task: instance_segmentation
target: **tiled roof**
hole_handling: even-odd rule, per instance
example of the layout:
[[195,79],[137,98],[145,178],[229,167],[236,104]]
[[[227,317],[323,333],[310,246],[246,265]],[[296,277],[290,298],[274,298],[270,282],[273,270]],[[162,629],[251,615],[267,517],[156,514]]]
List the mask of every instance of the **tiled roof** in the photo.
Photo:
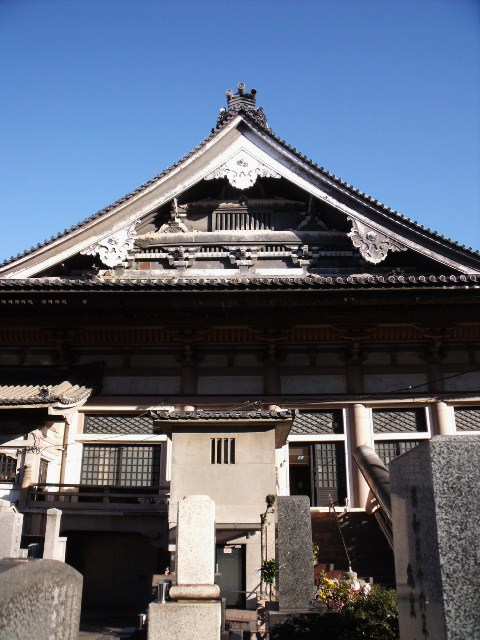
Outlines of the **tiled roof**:
[[[359,196],[369,204],[374,206],[400,221],[419,231],[424,235],[430,236],[445,243],[458,250],[459,249],[477,257],[480,256],[480,250],[475,250],[471,247],[467,247],[430,229],[425,227],[417,222],[393,209],[387,206],[343,180],[319,165],[290,145],[284,140],[274,133],[269,127],[263,126],[253,118],[250,118],[252,126],[261,130],[272,138],[297,157],[308,164],[314,169],[344,188],[356,196]],[[244,117],[249,118],[249,112],[243,112]]]
[[0,371],[0,405],[16,407],[23,406],[49,406],[55,404],[74,405],[86,399],[98,388],[103,367],[101,363],[74,368],[69,371],[64,371],[51,367],[3,367]]
[[107,206],[59,233],[16,255],[4,260],[0,265],[3,266],[32,253],[58,239],[65,236],[107,213],[118,206],[128,201],[132,198],[140,193],[174,169],[180,165],[214,138],[226,125],[234,117],[233,115],[228,117],[222,125],[216,129],[212,129],[210,134],[194,148],[188,152],[176,162],[147,181],[135,189]]
[[294,435],[335,434],[343,433],[343,422],[341,410],[323,411],[304,411],[300,410],[295,412],[295,416],[290,433]]
[[287,276],[233,275],[229,277],[187,277],[173,276],[153,278],[106,278],[92,277],[87,279],[54,277],[19,279],[0,279],[0,291],[7,292],[64,291],[94,291],[98,290],[109,291],[124,290],[129,291],[146,290],[157,291],[163,289],[204,290],[226,288],[233,290],[254,290],[262,287],[289,289],[340,289],[352,287],[375,288],[393,288],[397,289],[418,287],[427,288],[462,288],[468,286],[476,289],[480,284],[480,275],[472,274],[408,274],[372,275],[368,274],[328,276],[309,273],[301,276]]
[[2,266],[8,264],[29,254],[70,233],[105,214],[134,197],[179,166],[219,134],[235,117],[240,116],[251,126],[274,140],[298,158],[323,175],[352,194],[364,200],[368,205],[372,205],[413,229],[419,231],[425,236],[429,236],[455,249],[460,250],[476,257],[480,256],[480,251],[465,247],[451,239],[437,233],[383,204],[379,201],[359,190],[318,165],[289,144],[273,132],[266,124],[262,124],[250,109],[241,108],[236,112],[226,112],[220,123],[205,139],[170,166],[126,195],[69,228],[25,251],[3,261]]
[[205,410],[183,411],[172,411],[164,410],[156,411],[152,410],[152,416],[154,421],[208,421],[239,420],[243,421],[272,420],[285,420],[292,417],[292,412],[289,410],[275,410],[257,409],[253,410],[237,409],[225,409],[223,410]]

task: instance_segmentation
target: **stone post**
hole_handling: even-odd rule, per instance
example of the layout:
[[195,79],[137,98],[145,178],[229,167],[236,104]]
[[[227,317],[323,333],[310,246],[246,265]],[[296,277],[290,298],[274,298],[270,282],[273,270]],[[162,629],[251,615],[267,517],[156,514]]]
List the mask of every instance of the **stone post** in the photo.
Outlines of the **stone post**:
[[462,640],[466,638],[480,638],[480,595],[479,588],[478,517],[480,510],[480,438],[476,436],[437,436],[412,449],[390,463],[395,564],[401,640],[424,638],[439,640]]
[[63,561],[65,560],[65,538],[60,538],[59,536],[62,513],[59,509],[52,508],[47,510],[46,517],[46,524],[43,559],[47,559]]
[[315,594],[313,567],[313,550],[310,505],[310,499],[306,496],[277,496],[278,522],[277,554],[278,576],[278,595],[280,611],[285,610],[308,610]]
[[4,500],[0,500],[0,558],[15,558],[20,557],[20,550],[23,522],[23,514],[18,513],[15,507],[8,501]]
[[177,602],[151,603],[148,612],[148,640],[156,640],[164,637],[167,628],[169,640],[219,640],[221,629],[221,616],[220,591],[218,585],[214,584],[215,564],[215,505],[209,496],[186,496],[178,505],[176,559],[176,584],[170,588],[170,597]]
[[[371,444],[370,423],[367,410],[365,406],[361,404],[354,404],[350,411],[350,439],[352,453],[358,446]],[[352,467],[353,487],[354,494],[353,497],[353,503],[351,506],[356,507],[365,508],[367,504],[369,492],[369,487],[355,463]]]

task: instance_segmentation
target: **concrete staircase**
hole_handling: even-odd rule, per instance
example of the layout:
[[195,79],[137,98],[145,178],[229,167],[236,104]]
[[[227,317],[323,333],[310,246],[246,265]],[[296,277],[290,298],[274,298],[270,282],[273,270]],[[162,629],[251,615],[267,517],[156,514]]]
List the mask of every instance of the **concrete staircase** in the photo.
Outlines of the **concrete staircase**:
[[312,512],[312,529],[314,542],[318,545],[320,552],[318,559],[319,564],[333,564],[336,569],[348,569],[348,563],[336,520],[337,516],[352,564],[352,569],[358,573],[359,577],[373,577],[375,583],[391,587],[395,587],[395,577],[393,553],[381,531],[373,515],[369,515],[365,512],[355,512],[343,513],[336,516],[332,513],[318,512]]

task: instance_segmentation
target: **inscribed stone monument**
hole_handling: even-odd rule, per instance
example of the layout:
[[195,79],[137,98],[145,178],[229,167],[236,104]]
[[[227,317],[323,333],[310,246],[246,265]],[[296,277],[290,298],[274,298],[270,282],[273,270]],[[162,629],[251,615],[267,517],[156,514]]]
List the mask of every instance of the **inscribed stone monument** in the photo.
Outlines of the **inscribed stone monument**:
[[436,640],[463,640],[467,638],[480,638],[480,558],[478,548],[480,501],[480,438],[476,436],[438,436],[414,448],[390,463],[395,561],[401,640],[423,639]]
[[169,636],[169,640],[219,640],[221,631],[221,614],[220,591],[218,585],[214,584],[215,570],[215,505],[209,496],[186,496],[178,505],[176,567],[176,584],[170,588],[170,596],[174,601],[163,603],[151,603],[148,612],[148,640],[155,640]]
[[277,561],[278,565],[278,597],[280,610],[301,610],[309,609],[315,593],[313,570],[313,557],[311,519],[309,498],[305,496],[281,496],[277,497],[278,523]]
[[83,577],[69,565],[53,560],[15,561],[0,561],[0,639],[5,640],[20,640],[24,639],[45,640],[78,640]]

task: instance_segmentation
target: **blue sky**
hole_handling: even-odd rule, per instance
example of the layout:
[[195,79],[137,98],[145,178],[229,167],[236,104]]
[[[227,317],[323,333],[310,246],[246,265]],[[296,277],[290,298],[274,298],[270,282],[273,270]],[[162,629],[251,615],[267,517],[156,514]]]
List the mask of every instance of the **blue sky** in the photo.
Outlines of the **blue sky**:
[[38,243],[101,209],[167,167],[201,141],[214,125],[219,108],[225,105],[225,90],[241,81],[258,90],[257,105],[263,106],[272,130],[323,167],[387,205],[429,227],[475,249],[480,249],[480,3],[475,0],[273,0],[0,0],[0,176],[1,260]]

